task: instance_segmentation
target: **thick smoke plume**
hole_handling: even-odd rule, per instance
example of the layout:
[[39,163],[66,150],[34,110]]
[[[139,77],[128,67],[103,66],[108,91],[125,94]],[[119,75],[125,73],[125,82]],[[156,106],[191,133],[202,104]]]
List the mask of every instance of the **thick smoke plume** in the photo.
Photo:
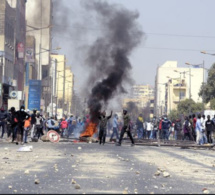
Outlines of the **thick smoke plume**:
[[112,5],[106,2],[102,1],[82,1],[86,9],[95,13],[102,32],[101,35],[90,48],[87,56],[86,64],[93,69],[91,75],[89,79],[89,83],[94,84],[88,102],[89,109],[92,122],[97,122],[98,113],[104,108],[115,95],[125,93],[124,84],[129,82],[131,81],[130,74],[132,67],[129,60],[129,57],[134,49],[141,41],[143,34],[136,20],[138,19],[139,15],[138,13],[130,11],[123,7],[118,5]]

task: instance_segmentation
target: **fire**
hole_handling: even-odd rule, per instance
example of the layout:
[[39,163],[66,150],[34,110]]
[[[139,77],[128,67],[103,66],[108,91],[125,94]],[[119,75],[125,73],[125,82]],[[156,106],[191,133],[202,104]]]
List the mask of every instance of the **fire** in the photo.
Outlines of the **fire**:
[[92,137],[97,131],[97,124],[96,124],[92,122],[90,122],[86,127],[86,128],[85,132],[82,133],[80,137]]

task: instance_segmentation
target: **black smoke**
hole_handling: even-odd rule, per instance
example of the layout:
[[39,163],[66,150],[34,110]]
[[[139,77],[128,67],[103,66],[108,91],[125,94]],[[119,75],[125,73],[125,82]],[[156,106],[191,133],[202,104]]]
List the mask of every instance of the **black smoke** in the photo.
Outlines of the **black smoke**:
[[102,33],[90,48],[86,60],[86,64],[91,68],[92,72],[89,79],[89,85],[93,85],[90,96],[89,95],[88,105],[92,122],[97,122],[97,118],[98,114],[109,102],[114,96],[121,94],[126,92],[124,85],[131,82],[131,77],[130,77],[132,66],[129,60],[130,55],[135,48],[141,41],[143,33],[140,27],[137,22],[139,15],[137,12],[130,11],[122,6],[114,4],[111,4],[105,1],[88,1],[81,1],[87,11],[95,12],[95,18],[98,22],[99,27]]

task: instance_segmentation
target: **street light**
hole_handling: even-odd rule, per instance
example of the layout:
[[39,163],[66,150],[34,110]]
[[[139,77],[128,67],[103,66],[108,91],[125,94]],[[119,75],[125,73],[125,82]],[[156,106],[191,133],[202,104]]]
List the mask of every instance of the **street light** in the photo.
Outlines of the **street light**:
[[201,51],[202,54],[215,56],[215,54],[206,52],[207,51]]

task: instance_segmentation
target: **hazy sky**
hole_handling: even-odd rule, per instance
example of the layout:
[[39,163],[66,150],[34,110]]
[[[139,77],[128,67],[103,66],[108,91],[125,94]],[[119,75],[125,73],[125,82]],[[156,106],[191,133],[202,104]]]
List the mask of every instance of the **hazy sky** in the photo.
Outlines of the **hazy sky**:
[[[202,63],[204,59],[207,69],[215,62],[215,56],[204,55],[199,52],[203,50],[213,53],[215,53],[215,33],[214,16],[215,0],[108,0],[108,2],[118,3],[123,5],[129,9],[138,11],[140,15],[138,21],[146,34],[146,38],[134,52],[131,57],[131,61],[133,66],[133,77],[137,84],[149,84],[154,85],[157,66],[162,64],[169,60],[178,61],[180,66],[185,66],[185,62],[196,64]],[[77,47],[77,42],[85,42],[88,38],[84,40],[82,34],[82,39],[78,41],[72,37],[70,38],[62,33],[63,34],[54,37],[54,46],[62,46],[61,54],[66,54],[69,61],[68,64],[71,65],[76,77],[76,84],[75,88],[78,89],[82,83],[83,77],[88,74],[75,59],[77,54],[71,53],[71,49]],[[72,10],[68,15],[70,22],[70,29],[78,20],[78,18],[84,18],[84,13],[80,10],[79,0],[63,0],[62,2]],[[92,36],[96,36],[96,29],[84,30],[86,33],[91,32]],[[62,28],[64,27],[62,23]]]

